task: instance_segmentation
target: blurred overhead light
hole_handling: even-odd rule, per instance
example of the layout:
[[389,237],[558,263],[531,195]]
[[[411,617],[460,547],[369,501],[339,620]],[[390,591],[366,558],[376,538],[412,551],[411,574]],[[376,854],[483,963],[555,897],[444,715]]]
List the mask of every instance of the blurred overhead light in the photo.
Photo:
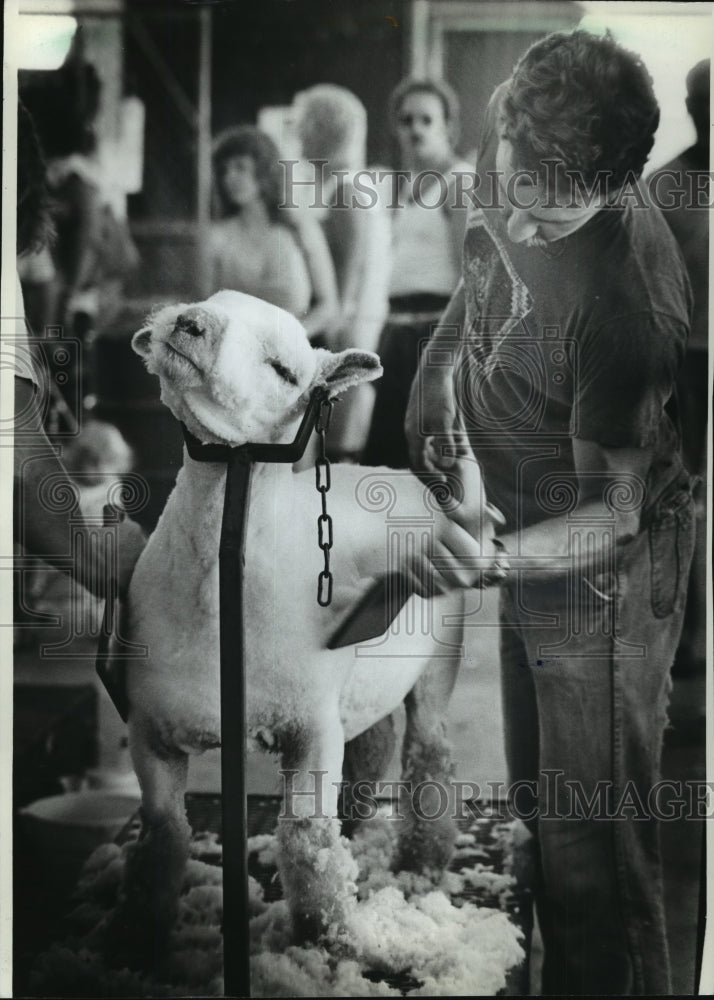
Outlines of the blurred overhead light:
[[68,55],[78,23],[74,17],[66,15],[21,14],[18,19],[17,35],[13,47],[16,54],[18,68],[25,70],[54,70],[60,68]]

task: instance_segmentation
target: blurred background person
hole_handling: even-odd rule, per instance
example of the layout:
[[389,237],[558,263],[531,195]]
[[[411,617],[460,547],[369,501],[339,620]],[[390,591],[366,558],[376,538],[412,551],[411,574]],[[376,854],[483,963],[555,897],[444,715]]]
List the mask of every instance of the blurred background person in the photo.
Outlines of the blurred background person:
[[694,303],[690,336],[677,386],[682,433],[683,457],[690,472],[703,478],[697,491],[697,527],[699,543],[696,547],[691,572],[683,633],[674,667],[675,674],[685,675],[704,670],[706,658],[706,485],[706,453],[709,393],[708,380],[708,348],[709,212],[711,181],[709,171],[710,136],[710,59],[705,59],[695,65],[686,76],[686,106],[696,130],[696,142],[661,168],[649,180],[650,192],[663,213],[683,253],[692,287]]
[[17,259],[17,269],[21,284],[25,307],[25,318],[31,330],[37,335],[41,335],[48,325],[52,324],[56,318],[57,278],[51,252],[46,244],[36,250],[25,253]]
[[[39,556],[99,597],[105,596],[109,573],[115,571],[120,594],[125,594],[136,561],[145,544],[145,536],[137,524],[127,518],[106,530],[116,532],[118,564],[113,568],[106,564],[107,546],[93,545],[81,516],[68,508],[55,509],[43,499],[43,484],[54,478],[68,491],[73,490],[68,473],[48,438],[43,425],[43,395],[46,390],[33,362],[23,316],[23,296],[18,280],[15,327],[11,339],[3,339],[3,357],[14,371],[15,438],[14,443],[14,496],[15,538],[28,554]],[[20,103],[18,114],[17,254],[19,259],[46,246],[52,230],[41,149],[30,113]],[[69,566],[66,555],[71,552],[72,533],[84,541],[74,549],[78,557]],[[111,471],[119,473],[124,470],[125,456],[121,455],[121,467]]]
[[[325,333],[326,345],[336,352],[351,346],[375,352],[388,309],[388,288],[390,244],[389,220],[384,199],[370,178],[364,177],[369,195],[355,187],[356,175],[366,169],[367,114],[364,105],[351,91],[338,85],[320,84],[298,94],[294,102],[297,132],[304,166],[311,161],[325,161],[322,170],[323,185],[320,194],[298,210],[298,216],[320,220],[335,266],[339,296],[339,307],[336,321]],[[357,460],[364,447],[374,402],[374,387],[365,383],[350,391],[333,413],[329,441],[331,457]]]
[[393,211],[392,264],[389,291],[389,316],[377,349],[385,372],[376,384],[376,399],[363,460],[367,464],[402,468],[410,466],[403,427],[410,387],[418,367],[420,352],[459,282],[468,197],[461,193],[470,185],[458,182],[457,173],[473,175],[473,166],[458,158],[453,150],[458,139],[459,105],[454,91],[443,81],[408,78],[400,83],[389,98],[390,121],[399,141],[402,168],[409,171]]
[[[67,64],[41,116],[42,134],[47,160],[47,183],[56,235],[51,246],[51,265],[46,246],[20,267],[32,327],[38,335],[50,323],[63,327],[66,335],[77,337],[83,348],[78,355],[82,371],[71,371],[64,392],[67,404],[75,410],[81,409],[81,399],[92,390],[92,344],[95,336],[113,322],[121,310],[124,282],[138,265],[138,253],[130,235],[122,193],[117,191],[99,161],[94,123],[99,109],[101,85],[94,66],[81,62]],[[53,285],[52,291],[37,288],[39,275]]]
[[307,219],[298,227],[292,215],[278,208],[283,199],[283,185],[278,148],[269,136],[254,126],[244,125],[223,131],[214,141],[213,158],[216,220],[211,225],[209,251],[211,270],[211,293],[224,289],[237,290],[265,300],[290,312],[303,322],[311,336],[333,321],[337,299],[334,271],[327,244],[317,224]]
[[95,158],[96,140],[92,126],[80,125],[72,140],[72,145],[61,155],[49,158],[47,178],[54,205],[53,213],[57,230],[57,239],[54,245],[55,262],[61,285],[59,300],[59,314],[67,330],[83,338],[89,330],[96,332],[104,328],[116,318],[120,310],[124,280],[138,265],[138,254],[131,238],[126,221],[118,217],[113,201],[112,190]]

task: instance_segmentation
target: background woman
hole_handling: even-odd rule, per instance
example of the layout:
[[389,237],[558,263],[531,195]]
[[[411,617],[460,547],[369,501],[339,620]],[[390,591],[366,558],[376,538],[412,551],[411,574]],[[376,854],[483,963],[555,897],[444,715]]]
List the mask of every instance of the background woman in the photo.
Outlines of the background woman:
[[304,225],[293,225],[293,217],[280,210],[283,183],[278,150],[271,138],[255,127],[245,125],[225,131],[215,139],[213,155],[216,211],[217,218],[211,226],[209,251],[211,263],[211,292],[225,288],[245,292],[284,308],[302,320],[310,335],[320,331],[333,319],[337,300],[334,271],[328,248],[317,224],[306,220]]

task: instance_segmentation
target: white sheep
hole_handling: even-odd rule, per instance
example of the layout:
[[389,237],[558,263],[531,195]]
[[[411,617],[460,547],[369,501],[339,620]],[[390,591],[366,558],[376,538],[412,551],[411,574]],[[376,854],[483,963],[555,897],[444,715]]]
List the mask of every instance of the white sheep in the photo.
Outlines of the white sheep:
[[[385,522],[356,497],[368,476],[380,478],[394,494],[403,518],[390,528],[403,543],[419,517],[432,538],[430,554],[410,559],[439,584],[465,585],[473,570],[434,568],[435,556],[492,555],[449,517],[425,505],[426,487],[413,475],[346,465],[334,468],[328,502],[334,522],[334,596],[329,609],[317,605],[315,584],[323,563],[315,535],[319,501],[313,472],[294,474],[288,465],[266,464],[255,467],[247,531],[245,605],[248,736],[250,743],[281,754],[283,768],[294,770],[293,792],[314,792],[314,771],[325,772],[321,787],[324,818],[314,819],[315,796],[293,796],[286,811],[297,818],[279,822],[280,876],[298,940],[337,933],[353,890],[354,865],[336,819],[345,741],[362,734],[406,700],[407,720],[403,757],[405,779],[449,782],[450,764],[444,721],[460,658],[462,590],[426,600],[411,597],[387,642],[360,656],[355,646],[329,651],[326,643],[343,616],[387,569]],[[183,801],[189,755],[220,745],[218,556],[226,470],[225,464],[196,462],[186,454],[173,493],[136,567],[124,612],[123,635],[148,647],[148,659],[135,661],[128,674],[130,744],[142,792],[143,833],[127,868],[124,926],[156,921],[166,929],[173,918],[190,836]],[[301,325],[284,311],[241,293],[222,291],[203,303],[162,308],[133,339],[133,346],[160,380],[162,400],[202,443],[290,442],[315,385],[326,386],[331,395],[381,374],[377,356],[352,349],[337,354],[312,348]],[[430,870],[445,866],[451,850],[451,822],[420,820],[405,797],[407,811],[395,864]],[[463,463],[485,539],[493,534],[476,463]],[[428,617],[433,626],[423,635],[412,624]],[[382,762],[373,763],[363,776],[375,778]]]

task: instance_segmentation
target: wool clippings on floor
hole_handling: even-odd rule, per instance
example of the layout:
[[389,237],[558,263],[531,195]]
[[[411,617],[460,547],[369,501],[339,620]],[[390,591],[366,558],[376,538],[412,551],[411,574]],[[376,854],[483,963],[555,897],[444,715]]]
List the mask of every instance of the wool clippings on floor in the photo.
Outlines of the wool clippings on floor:
[[[359,867],[358,894],[348,913],[347,927],[329,948],[291,945],[290,917],[274,872],[275,842],[269,833],[250,838],[251,866],[260,880],[250,880],[251,932],[251,992],[254,997],[311,996],[457,996],[494,995],[506,986],[507,973],[524,959],[523,933],[504,910],[515,887],[514,875],[483,863],[484,853],[478,821],[459,837],[454,863],[438,889],[425,877],[388,871],[395,827],[383,814],[362,825],[349,844]],[[76,893],[76,906],[65,922],[66,938],[36,959],[30,991],[37,996],[163,997],[193,995],[222,996],[222,922],[221,845],[215,833],[195,835],[180,899],[180,908],[160,977],[127,969],[107,969],[102,957],[102,928],[116,906],[128,845],[104,844],[86,862]],[[489,825],[488,836],[497,853],[508,858],[514,833],[514,823]]]

